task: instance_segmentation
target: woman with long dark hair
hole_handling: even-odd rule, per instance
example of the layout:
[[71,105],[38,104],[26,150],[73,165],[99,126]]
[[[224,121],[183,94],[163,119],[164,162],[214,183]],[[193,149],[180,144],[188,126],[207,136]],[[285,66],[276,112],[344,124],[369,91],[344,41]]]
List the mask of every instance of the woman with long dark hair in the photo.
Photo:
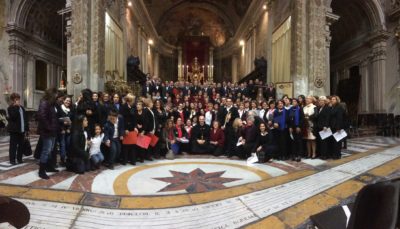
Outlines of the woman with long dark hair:
[[72,107],[72,101],[70,97],[66,97],[63,102],[63,103],[57,111],[59,121],[60,125],[59,141],[60,149],[60,157],[61,161],[60,165],[65,167],[66,152],[68,151],[70,144],[71,133]]
[[90,170],[89,158],[89,154],[88,149],[90,144],[88,140],[88,134],[85,129],[88,125],[88,121],[85,115],[78,115],[74,121],[73,130],[71,140],[71,149],[68,153],[67,162],[67,170],[72,171],[79,174],[83,174],[86,171]]
[[92,99],[92,91],[89,89],[85,89],[81,91],[81,99],[78,101],[76,111],[76,115],[85,115],[88,121],[88,125],[87,130],[89,135],[92,136],[94,135],[94,126],[97,118],[96,117],[96,106]]
[[54,148],[56,137],[58,133],[59,129],[59,125],[55,105],[56,107],[56,99],[57,91],[54,87],[46,90],[44,95],[40,102],[39,108],[37,113],[38,127],[38,133],[42,142],[40,157],[39,177],[43,179],[50,179],[46,173],[47,172],[59,172],[48,163],[51,156],[51,153]]

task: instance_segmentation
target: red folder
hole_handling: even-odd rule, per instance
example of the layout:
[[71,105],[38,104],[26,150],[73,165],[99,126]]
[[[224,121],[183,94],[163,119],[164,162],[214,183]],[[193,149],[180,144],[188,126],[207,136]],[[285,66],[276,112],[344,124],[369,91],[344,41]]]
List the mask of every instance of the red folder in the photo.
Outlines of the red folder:
[[157,143],[159,139],[157,136],[153,135],[151,135],[151,140],[150,144],[152,147],[156,147],[155,146]]
[[135,131],[130,131],[127,136],[126,134],[125,137],[124,135],[123,142],[121,142],[125,145],[133,145],[137,143],[138,133]]
[[148,149],[149,146],[151,141],[151,137],[144,135],[138,135],[137,140],[137,141],[136,145],[142,148],[147,149]]

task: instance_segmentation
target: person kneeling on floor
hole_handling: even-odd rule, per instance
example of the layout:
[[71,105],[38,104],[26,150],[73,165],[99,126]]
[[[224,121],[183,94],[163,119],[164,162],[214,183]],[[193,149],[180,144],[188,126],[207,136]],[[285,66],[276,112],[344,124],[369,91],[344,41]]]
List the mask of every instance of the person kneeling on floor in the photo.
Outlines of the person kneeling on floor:
[[104,136],[104,135],[102,132],[101,126],[98,124],[96,124],[95,127],[95,136],[91,138],[91,144],[89,152],[90,157],[91,169],[91,170],[95,170],[100,168],[101,163],[104,161],[104,157],[102,152],[101,151],[101,146]]
[[67,155],[67,162],[66,167],[68,171],[72,171],[79,174],[83,174],[85,171],[89,171],[90,168],[89,163],[89,155],[88,150],[90,143],[88,140],[88,135],[85,129],[88,125],[88,121],[85,115],[79,115],[75,120],[73,127],[72,135],[71,140],[71,149]]

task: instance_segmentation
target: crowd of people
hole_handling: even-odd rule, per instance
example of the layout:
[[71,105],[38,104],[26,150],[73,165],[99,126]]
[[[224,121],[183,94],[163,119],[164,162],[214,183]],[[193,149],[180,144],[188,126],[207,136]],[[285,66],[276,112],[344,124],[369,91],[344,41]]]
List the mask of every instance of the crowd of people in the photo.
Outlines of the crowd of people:
[[[273,159],[299,161],[303,158],[339,159],[341,155],[342,141],[336,142],[332,136],[324,139],[320,137],[319,132],[328,129],[335,133],[346,129],[346,109],[341,104],[338,96],[306,96],[276,98],[276,91],[273,84],[266,85],[258,80],[237,84],[227,82],[217,83],[161,82],[158,78],[150,79],[143,86],[141,95],[95,92],[85,88],[76,100],[55,89],[47,89],[41,101],[37,114],[39,140],[34,156],[40,160],[39,176],[44,179],[49,179],[47,172],[57,172],[56,165],[65,166],[68,170],[81,174],[87,171],[96,170],[102,165],[112,169],[116,163],[134,165],[145,160],[165,158],[167,154],[209,154],[217,156],[237,157],[241,159],[247,159],[252,153],[256,153],[261,162],[267,162]],[[10,134],[10,164],[22,163],[21,145],[30,130],[24,109],[20,103],[20,96],[14,92],[10,97],[11,103],[8,109],[9,121],[8,130]],[[139,136],[156,136],[157,141],[146,148],[135,144],[128,144],[123,140],[135,132]]]

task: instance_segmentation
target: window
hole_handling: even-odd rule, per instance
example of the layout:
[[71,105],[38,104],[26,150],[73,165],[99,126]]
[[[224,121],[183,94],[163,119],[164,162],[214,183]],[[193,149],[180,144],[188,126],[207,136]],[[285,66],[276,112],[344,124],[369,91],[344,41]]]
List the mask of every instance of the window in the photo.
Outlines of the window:
[[124,69],[123,50],[123,35],[122,30],[114,20],[110,17],[108,13],[105,13],[106,24],[105,27],[105,70],[112,72],[118,72],[120,77],[122,77],[124,73]]
[[36,60],[35,65],[35,89],[38,90],[42,91],[46,90],[47,86],[47,63],[43,61],[39,60]]

